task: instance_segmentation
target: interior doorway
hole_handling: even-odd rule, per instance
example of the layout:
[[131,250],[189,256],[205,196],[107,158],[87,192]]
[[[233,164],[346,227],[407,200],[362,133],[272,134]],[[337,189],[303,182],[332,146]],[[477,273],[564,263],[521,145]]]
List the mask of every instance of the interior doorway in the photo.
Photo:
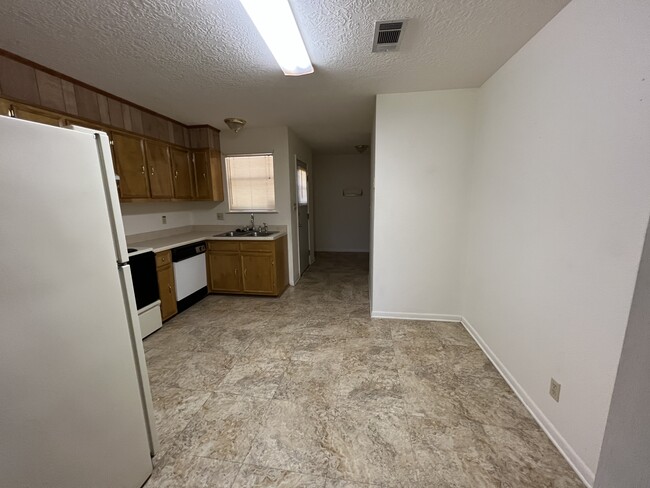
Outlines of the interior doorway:
[[309,178],[307,166],[303,161],[296,160],[296,196],[298,220],[299,246],[299,262],[300,276],[306,271],[310,264],[310,241],[309,237],[310,233],[309,226],[309,188],[308,186]]

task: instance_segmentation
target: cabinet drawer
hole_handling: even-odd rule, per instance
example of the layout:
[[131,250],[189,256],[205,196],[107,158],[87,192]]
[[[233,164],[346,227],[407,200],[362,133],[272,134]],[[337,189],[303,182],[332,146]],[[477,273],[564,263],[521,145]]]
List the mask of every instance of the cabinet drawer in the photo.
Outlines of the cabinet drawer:
[[239,251],[239,241],[207,241],[208,250],[213,251]]
[[240,246],[241,244],[241,251],[254,252],[273,252],[274,248],[274,241],[262,241],[264,242],[256,241],[241,241]]
[[155,257],[156,261],[156,267],[159,268],[169,265],[172,263],[171,255],[171,251],[164,251],[162,252],[156,253]]

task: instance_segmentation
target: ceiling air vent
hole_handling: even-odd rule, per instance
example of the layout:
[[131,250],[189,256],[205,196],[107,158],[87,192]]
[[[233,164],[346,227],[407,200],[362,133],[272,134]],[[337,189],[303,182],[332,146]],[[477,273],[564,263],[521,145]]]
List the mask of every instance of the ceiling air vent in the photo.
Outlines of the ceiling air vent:
[[400,44],[401,39],[403,35],[403,30],[406,24],[406,20],[393,20],[391,21],[382,21],[376,22],[375,27],[372,53],[373,52],[377,52],[396,51]]

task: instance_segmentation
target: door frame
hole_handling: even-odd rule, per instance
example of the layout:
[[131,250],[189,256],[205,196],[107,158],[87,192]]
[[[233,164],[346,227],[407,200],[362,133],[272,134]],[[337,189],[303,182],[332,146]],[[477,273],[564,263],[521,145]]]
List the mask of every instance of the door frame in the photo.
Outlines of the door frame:
[[296,217],[297,227],[296,225],[297,237],[298,267],[298,280],[302,275],[301,264],[300,255],[301,257],[300,241],[299,214],[300,208],[298,190],[298,171],[302,166],[307,174],[307,216],[308,214],[307,223],[308,261],[307,269],[313,262],[312,255],[311,225],[312,215],[310,202],[311,198],[309,165],[300,159],[295,154],[295,171],[294,169],[295,181],[294,189],[295,195],[295,204],[294,208]]

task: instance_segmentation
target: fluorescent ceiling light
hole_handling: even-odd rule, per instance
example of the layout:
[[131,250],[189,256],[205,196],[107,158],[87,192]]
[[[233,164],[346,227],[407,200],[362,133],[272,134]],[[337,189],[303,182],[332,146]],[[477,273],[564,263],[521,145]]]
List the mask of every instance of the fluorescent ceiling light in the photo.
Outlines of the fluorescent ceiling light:
[[242,4],[286,76],[297,76],[311,74],[314,70],[299,31],[288,0],[239,0]]

